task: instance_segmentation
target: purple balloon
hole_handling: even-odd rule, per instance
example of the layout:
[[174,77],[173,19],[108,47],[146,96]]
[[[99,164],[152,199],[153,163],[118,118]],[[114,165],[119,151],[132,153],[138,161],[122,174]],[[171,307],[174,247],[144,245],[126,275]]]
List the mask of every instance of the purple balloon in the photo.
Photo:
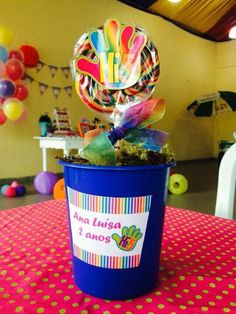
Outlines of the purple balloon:
[[15,91],[15,86],[14,82],[9,79],[3,79],[1,80],[0,81],[0,97],[4,97],[6,98],[11,96],[14,95]]
[[59,179],[57,175],[53,173],[48,171],[43,171],[45,172],[40,172],[34,179],[34,185],[35,189],[41,194],[45,194],[48,195],[53,193],[53,189],[55,184],[58,180]]

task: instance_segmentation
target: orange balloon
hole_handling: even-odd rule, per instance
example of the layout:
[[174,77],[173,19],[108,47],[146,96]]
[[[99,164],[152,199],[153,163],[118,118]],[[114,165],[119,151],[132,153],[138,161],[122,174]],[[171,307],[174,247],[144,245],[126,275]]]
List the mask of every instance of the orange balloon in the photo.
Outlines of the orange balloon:
[[64,179],[62,178],[63,179],[59,179],[56,183],[53,189],[53,195],[54,199],[64,199],[66,198],[65,187]]

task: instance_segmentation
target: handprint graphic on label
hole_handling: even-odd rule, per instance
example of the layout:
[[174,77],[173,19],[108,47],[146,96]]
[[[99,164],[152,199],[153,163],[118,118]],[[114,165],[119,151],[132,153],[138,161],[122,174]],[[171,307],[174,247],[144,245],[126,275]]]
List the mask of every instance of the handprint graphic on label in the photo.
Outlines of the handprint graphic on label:
[[109,19],[105,24],[103,29],[96,29],[90,33],[89,38],[92,47],[96,56],[95,60],[85,56],[80,56],[76,61],[77,70],[82,73],[91,77],[104,87],[111,89],[122,89],[127,88],[135,84],[139,80],[141,69],[141,52],[147,41],[147,36],[143,33],[135,33],[135,26],[127,24],[123,26],[117,21],[113,19]]
[[140,233],[140,229],[138,227],[137,229],[135,225],[133,225],[128,228],[126,226],[122,228],[122,235],[120,236],[116,233],[112,234],[112,239],[115,240],[116,244],[120,250],[129,251],[133,250],[136,245],[138,241],[142,236],[144,234]]

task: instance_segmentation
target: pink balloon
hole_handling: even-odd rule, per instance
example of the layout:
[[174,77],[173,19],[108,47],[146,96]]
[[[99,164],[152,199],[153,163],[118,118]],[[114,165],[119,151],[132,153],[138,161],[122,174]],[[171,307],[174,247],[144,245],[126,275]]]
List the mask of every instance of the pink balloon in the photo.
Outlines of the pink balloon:
[[4,113],[2,109],[0,109],[0,125],[3,125],[7,120],[7,118]]
[[15,81],[19,79],[23,76],[24,72],[24,67],[22,62],[17,59],[9,59],[6,63],[6,71],[5,69],[6,74],[11,80]]
[[16,83],[16,90],[14,96],[16,98],[22,101],[28,97],[28,87],[23,83]]
[[0,78],[4,77],[5,73],[5,65],[0,59]]

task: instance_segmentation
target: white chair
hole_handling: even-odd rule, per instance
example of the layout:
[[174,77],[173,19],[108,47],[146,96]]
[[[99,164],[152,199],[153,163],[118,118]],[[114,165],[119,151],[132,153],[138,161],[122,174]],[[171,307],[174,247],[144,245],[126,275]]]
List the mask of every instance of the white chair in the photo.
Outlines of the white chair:
[[233,219],[234,199],[235,194],[236,178],[236,142],[226,151],[221,161],[219,169],[218,178],[217,196],[216,199],[215,216],[224,218]]

